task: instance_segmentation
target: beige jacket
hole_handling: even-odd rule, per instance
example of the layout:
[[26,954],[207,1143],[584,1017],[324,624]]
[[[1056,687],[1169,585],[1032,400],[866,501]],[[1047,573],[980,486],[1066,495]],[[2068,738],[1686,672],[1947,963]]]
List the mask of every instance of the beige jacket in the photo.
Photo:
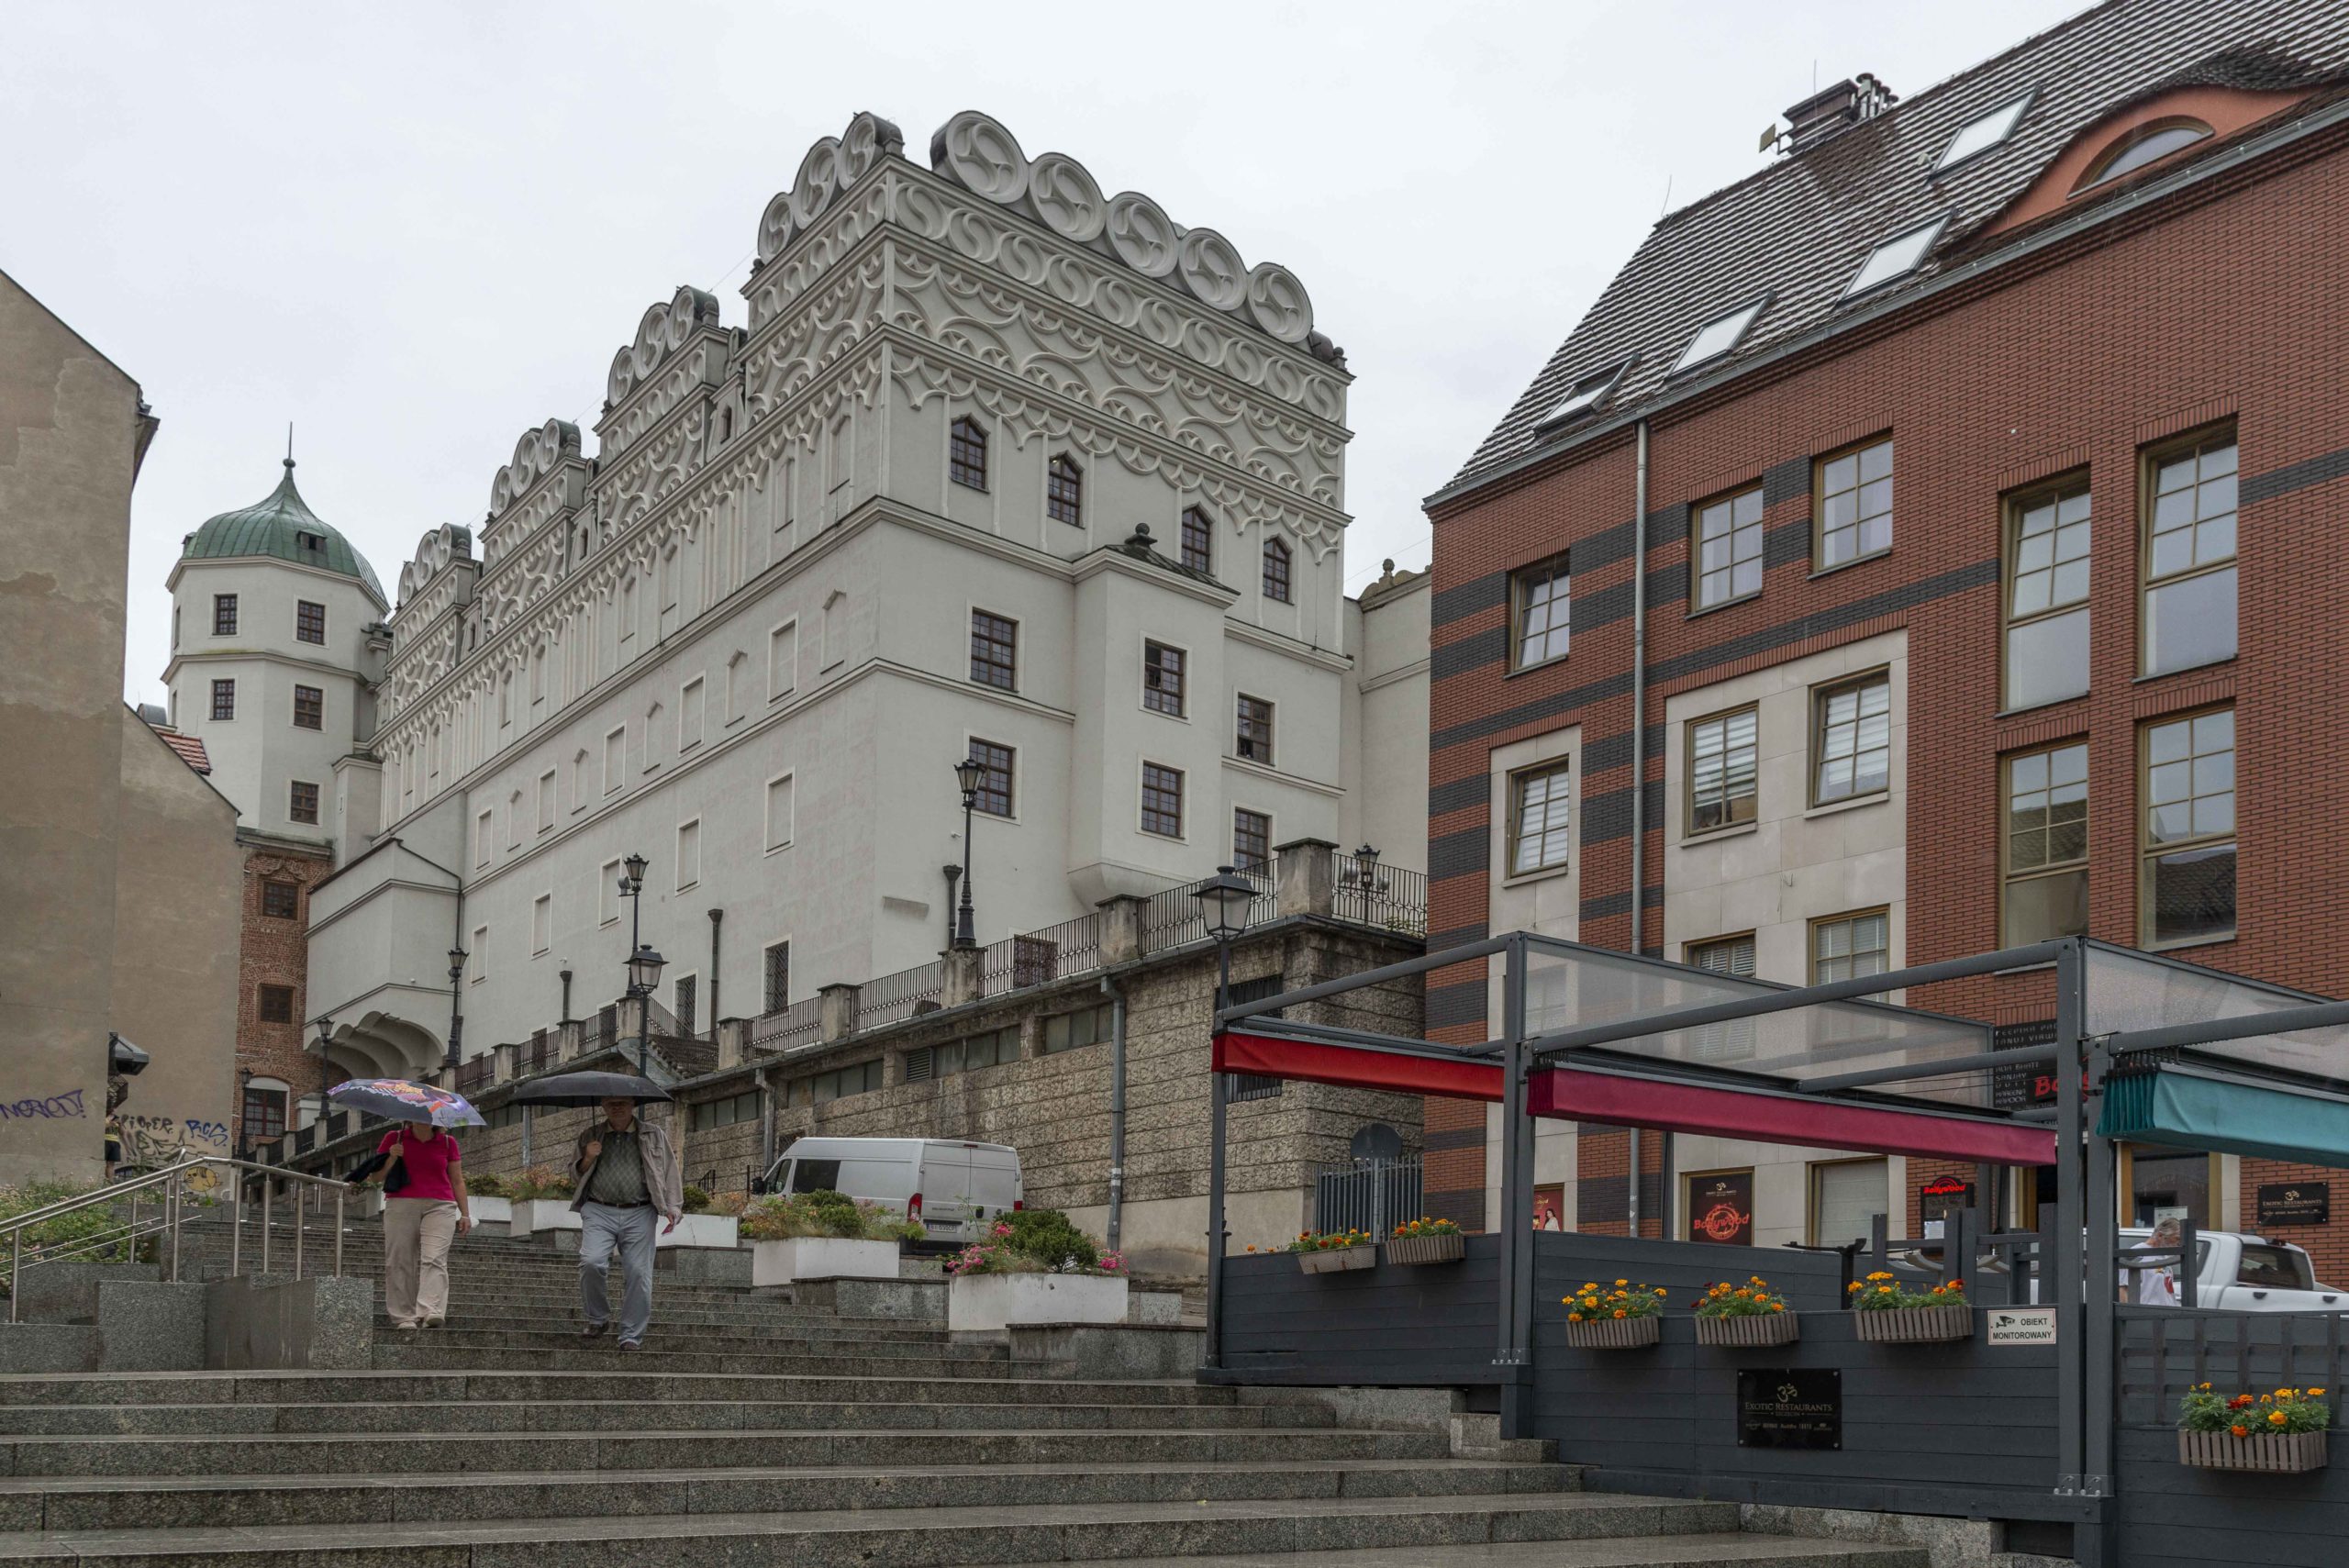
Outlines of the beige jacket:
[[[639,1116],[631,1126],[638,1138],[651,1207],[664,1217],[682,1213],[682,1167],[665,1129]],[[587,1144],[600,1140],[609,1125],[599,1116],[581,1133],[576,1140],[573,1165],[575,1195],[570,1207],[574,1213],[582,1209],[595,1168],[587,1162]]]

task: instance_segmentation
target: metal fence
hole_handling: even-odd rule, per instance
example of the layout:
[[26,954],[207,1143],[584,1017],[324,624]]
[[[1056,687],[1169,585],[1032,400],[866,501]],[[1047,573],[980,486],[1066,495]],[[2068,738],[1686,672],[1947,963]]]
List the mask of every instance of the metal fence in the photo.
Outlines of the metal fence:
[[1386,864],[1375,857],[1340,853],[1335,858],[1335,884],[1332,913],[1340,919],[1423,938],[1427,929],[1428,884],[1427,873]]
[[[1141,948],[1146,955],[1208,940],[1207,929],[1197,896],[1198,889],[1213,878],[1203,878],[1159,892],[1146,901],[1141,922]],[[1251,903],[1248,923],[1251,928],[1271,921],[1277,913],[1275,892],[1276,857],[1237,870],[1236,874],[1258,889]]]
[[821,1034],[821,997],[814,996],[763,1015],[751,1021],[748,1035],[749,1050],[764,1053],[781,1053],[818,1040]]
[[943,994],[943,963],[941,960],[879,978],[860,988],[855,1029],[872,1029],[933,1009]]
[[478,1094],[494,1081],[495,1059],[493,1054],[484,1053],[460,1063],[455,1072],[455,1086],[457,1093],[469,1096]]
[[1097,913],[1037,931],[1014,935],[983,949],[980,967],[981,995],[989,997],[1075,975],[1098,967],[1101,962],[1101,917]]
[[1406,1156],[1392,1160],[1353,1161],[1314,1168],[1312,1228],[1319,1232],[1358,1229],[1384,1238],[1397,1224],[1422,1215],[1424,1185],[1422,1163],[1419,1156]]

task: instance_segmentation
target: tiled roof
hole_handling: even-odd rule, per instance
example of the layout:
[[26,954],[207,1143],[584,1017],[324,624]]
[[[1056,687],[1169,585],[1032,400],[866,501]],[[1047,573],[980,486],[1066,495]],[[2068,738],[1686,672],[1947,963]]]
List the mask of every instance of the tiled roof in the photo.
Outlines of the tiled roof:
[[156,733],[161,740],[182,758],[192,770],[200,774],[209,774],[211,769],[204,742],[198,738],[159,728]]
[[[1915,289],[1950,262],[1972,233],[2009,206],[2084,130],[2131,102],[2175,86],[2224,86],[2271,91],[2339,80],[2349,68],[2349,6],[2325,0],[2112,0],[1664,217],[1526,391],[1445,488],[1449,492],[1486,477],[1553,441],[1571,441],[1575,427],[1542,434],[1536,428],[1577,382],[1631,357],[1635,360],[1604,410],[1618,415],[1664,393],[1682,352],[1699,328],[1766,295],[1768,304],[1732,352],[1702,367],[1713,373],[1822,328],[1839,312],[1846,287],[1876,246],[1943,213],[1952,219],[1916,272],[1866,297],[1873,301]],[[2030,105],[2006,140],[1936,176],[1932,169],[1962,128],[2029,94]]]

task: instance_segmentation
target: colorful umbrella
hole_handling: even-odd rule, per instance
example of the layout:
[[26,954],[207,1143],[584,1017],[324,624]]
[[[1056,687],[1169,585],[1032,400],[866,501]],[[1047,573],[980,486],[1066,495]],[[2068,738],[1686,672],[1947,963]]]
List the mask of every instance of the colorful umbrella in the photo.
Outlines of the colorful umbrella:
[[329,1088],[329,1097],[337,1103],[383,1118],[446,1128],[485,1125],[484,1117],[462,1096],[444,1089],[405,1080],[351,1080]]

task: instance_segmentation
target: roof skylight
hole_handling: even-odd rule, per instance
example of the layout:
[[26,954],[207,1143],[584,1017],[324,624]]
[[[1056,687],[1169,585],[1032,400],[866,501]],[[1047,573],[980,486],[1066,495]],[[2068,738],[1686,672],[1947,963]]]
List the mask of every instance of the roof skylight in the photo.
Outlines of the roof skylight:
[[1965,125],[1954,137],[1932,170],[1936,174],[2003,142],[2010,135],[2031,102],[2032,95],[2028,94]]
[[1900,277],[1916,269],[1947,223],[1946,214],[1883,242],[1875,249],[1843,291],[1847,299]]
[[1606,401],[1621,379],[1631,361],[1627,359],[1599,371],[1577,379],[1562,399],[1537,421],[1537,428],[1547,428],[1593,412]]
[[1674,368],[1675,373],[1728,352],[1736,346],[1768,302],[1765,298],[1754,302],[1710,322],[1697,332]]

